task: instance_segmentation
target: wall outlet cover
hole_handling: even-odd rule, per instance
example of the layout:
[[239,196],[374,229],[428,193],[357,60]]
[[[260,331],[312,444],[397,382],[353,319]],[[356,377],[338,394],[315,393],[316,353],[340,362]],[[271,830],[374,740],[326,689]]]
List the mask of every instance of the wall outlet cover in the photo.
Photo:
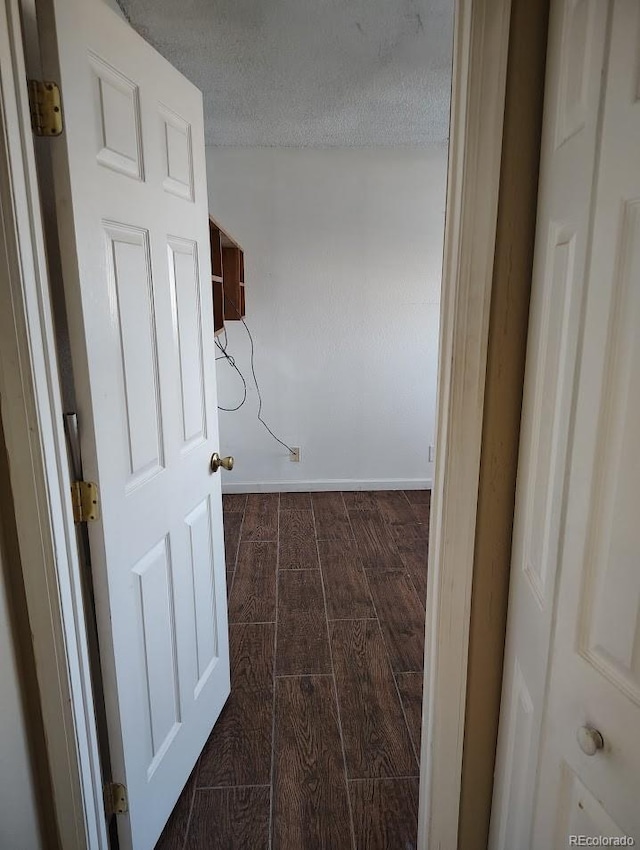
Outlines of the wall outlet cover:
[[300,462],[300,447],[291,447],[290,454],[289,458],[291,462]]

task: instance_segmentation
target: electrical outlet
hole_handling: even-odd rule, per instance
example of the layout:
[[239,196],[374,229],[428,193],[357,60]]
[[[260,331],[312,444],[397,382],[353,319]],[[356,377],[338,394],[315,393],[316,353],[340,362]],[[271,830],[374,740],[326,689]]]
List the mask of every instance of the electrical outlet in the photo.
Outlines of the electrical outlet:
[[435,453],[434,449],[434,445],[429,445],[428,454],[428,460],[429,464],[434,462],[434,457]]
[[300,462],[300,447],[291,447],[290,454],[290,462]]

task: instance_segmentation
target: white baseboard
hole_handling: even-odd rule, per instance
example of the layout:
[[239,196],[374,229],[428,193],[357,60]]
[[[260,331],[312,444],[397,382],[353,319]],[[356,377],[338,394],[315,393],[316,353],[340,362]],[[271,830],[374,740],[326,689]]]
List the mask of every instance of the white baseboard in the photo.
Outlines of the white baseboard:
[[350,479],[317,480],[239,482],[225,481],[222,487],[223,493],[249,493],[347,491],[398,490],[409,490],[432,489],[433,480],[429,479],[354,480]]

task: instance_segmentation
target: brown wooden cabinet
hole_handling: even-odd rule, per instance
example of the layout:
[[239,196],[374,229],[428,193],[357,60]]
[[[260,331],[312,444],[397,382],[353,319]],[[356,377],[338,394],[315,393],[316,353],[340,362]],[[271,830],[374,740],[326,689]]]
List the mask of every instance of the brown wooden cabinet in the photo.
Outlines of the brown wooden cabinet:
[[216,335],[223,330],[225,321],[240,321],[245,315],[244,252],[239,244],[210,216],[209,223],[214,315],[214,327]]

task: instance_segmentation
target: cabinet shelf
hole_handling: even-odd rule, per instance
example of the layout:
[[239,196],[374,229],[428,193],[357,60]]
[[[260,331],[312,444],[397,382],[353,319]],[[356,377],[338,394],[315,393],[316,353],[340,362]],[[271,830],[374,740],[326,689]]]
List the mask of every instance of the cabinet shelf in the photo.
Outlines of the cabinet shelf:
[[216,335],[223,330],[225,321],[240,321],[245,315],[244,253],[239,243],[224,230],[210,215],[209,225],[214,313],[214,330]]

